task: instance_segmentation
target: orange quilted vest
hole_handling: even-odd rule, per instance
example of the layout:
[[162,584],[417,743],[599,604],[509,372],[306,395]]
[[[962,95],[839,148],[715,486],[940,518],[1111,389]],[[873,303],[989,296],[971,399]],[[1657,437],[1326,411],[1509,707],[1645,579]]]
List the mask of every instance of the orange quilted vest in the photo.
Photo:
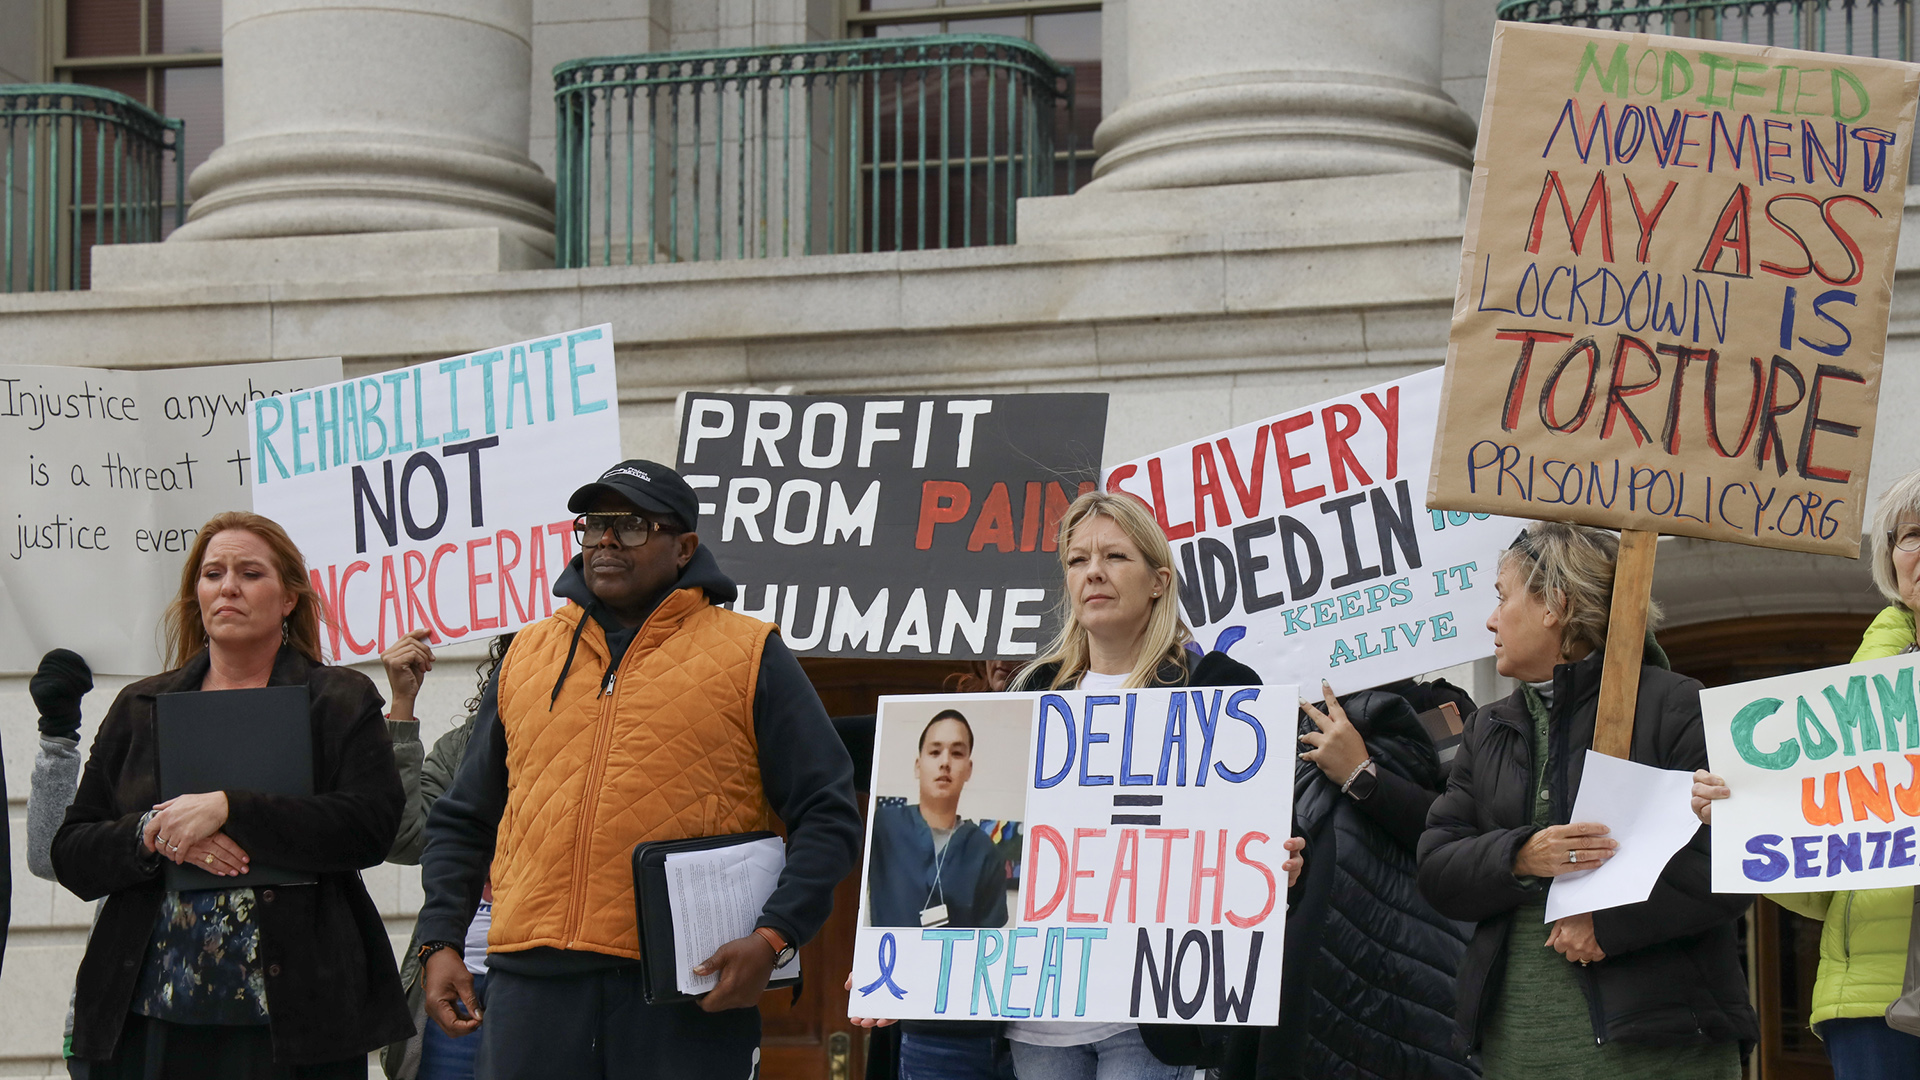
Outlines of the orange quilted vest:
[[712,606],[698,587],[671,593],[651,615],[622,659],[612,694],[599,693],[609,653],[602,628],[590,619],[557,702],[548,703],[584,609],[574,604],[520,633],[503,661],[499,681],[499,715],[507,739],[508,793],[491,869],[494,902],[489,951],[508,952],[543,946],[639,959],[630,852],[640,842],[708,836],[771,828],[775,818],[762,790],[753,718],[753,697],[769,623]]

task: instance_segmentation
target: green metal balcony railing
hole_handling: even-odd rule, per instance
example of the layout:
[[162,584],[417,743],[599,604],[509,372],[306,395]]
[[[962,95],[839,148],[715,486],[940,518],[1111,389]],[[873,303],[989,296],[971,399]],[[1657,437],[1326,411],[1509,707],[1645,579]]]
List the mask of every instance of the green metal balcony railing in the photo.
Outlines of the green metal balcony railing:
[[1016,199],[1073,190],[1077,146],[1072,125],[1073,75],[1028,41],[1005,37],[945,35],[578,60],[555,67],[558,142],[556,152],[557,264],[562,267],[924,249],[1014,242]]
[[1909,61],[1913,53],[1912,0],[1611,0],[1500,0],[1497,17],[1508,20],[1666,34],[1868,56]]
[[[109,90],[73,84],[0,85],[0,219],[0,292],[61,290],[86,287],[88,252],[93,245],[159,241],[164,233],[167,191],[171,187],[174,225],[185,218],[185,178],[182,158],[183,122],[157,114],[127,96]],[[172,156],[172,185],[167,185],[166,157]]]

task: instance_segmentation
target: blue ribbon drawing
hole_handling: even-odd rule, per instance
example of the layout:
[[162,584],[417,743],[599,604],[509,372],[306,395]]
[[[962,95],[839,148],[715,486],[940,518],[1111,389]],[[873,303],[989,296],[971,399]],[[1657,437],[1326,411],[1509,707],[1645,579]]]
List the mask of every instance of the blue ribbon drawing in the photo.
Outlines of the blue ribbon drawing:
[[893,932],[884,933],[879,945],[877,954],[880,971],[879,977],[858,989],[861,996],[867,996],[884,985],[897,1000],[906,997],[906,991],[896,984],[891,976],[897,957],[897,946]]

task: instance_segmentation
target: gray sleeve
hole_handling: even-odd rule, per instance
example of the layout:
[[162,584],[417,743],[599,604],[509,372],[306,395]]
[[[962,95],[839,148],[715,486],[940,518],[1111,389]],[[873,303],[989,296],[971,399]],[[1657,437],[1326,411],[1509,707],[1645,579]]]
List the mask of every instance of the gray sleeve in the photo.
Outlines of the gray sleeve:
[[76,793],[79,774],[83,763],[77,739],[41,736],[32,770],[27,811],[28,868],[34,876],[51,881],[56,879],[50,854],[53,840]]
[[388,861],[406,865],[417,863],[425,843],[424,832],[426,809],[421,797],[421,776],[424,751],[419,735],[419,721],[400,722],[388,720],[387,724],[393,747],[394,758],[401,780],[405,800],[398,830],[387,857]]

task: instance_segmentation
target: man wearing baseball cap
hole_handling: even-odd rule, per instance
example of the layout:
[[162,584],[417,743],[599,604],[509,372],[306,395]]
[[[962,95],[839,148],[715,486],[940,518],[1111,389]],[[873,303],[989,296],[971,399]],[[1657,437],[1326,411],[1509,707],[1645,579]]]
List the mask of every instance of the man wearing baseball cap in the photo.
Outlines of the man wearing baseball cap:
[[[570,497],[580,549],[553,589],[573,604],[520,632],[484,692],[474,732],[457,777],[430,815],[421,873],[426,894],[417,929],[428,1017],[456,1038],[480,1030],[476,1077],[663,1078],[755,1076],[759,1057],[758,1000],[776,963],[813,936],[829,914],[835,885],[852,869],[862,838],[850,760],[807,677],[772,625],[722,608],[738,591],[697,537],[698,498],[677,472],[637,458],[616,465]],[[717,987],[696,1001],[650,1005],[643,998],[630,855],[637,843],[772,829],[777,818],[787,828],[787,863],[753,933],[725,944],[701,965],[719,976]],[[477,1001],[459,947],[490,873],[493,900],[486,1001]]]

